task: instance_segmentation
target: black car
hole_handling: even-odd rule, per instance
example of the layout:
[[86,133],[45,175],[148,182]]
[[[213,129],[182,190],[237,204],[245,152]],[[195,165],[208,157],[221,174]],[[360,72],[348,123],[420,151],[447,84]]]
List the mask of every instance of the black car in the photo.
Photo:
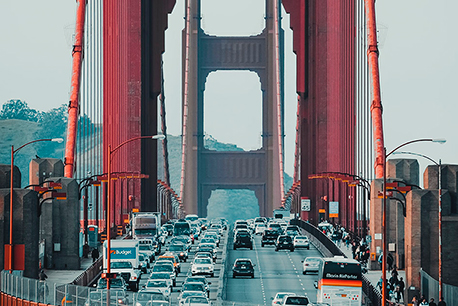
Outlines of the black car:
[[250,234],[246,232],[241,232],[237,233],[235,238],[234,240],[234,244],[233,249],[235,250],[238,248],[242,247],[253,249],[253,244],[252,239]]
[[173,253],[177,255],[181,261],[186,262],[186,261],[188,258],[188,250],[186,245],[182,244],[172,244],[174,245],[170,245],[168,251]]
[[261,242],[261,246],[264,247],[264,245],[269,244],[274,245],[279,235],[279,233],[275,230],[265,230],[263,234],[262,235]]
[[278,236],[275,246],[276,246],[275,251],[277,251],[281,249],[289,249],[292,253],[294,250],[294,246],[292,237],[288,235],[281,235],[279,236]]
[[237,276],[251,276],[251,278],[254,278],[254,268],[255,264],[252,263],[250,259],[244,258],[238,258],[234,263],[233,270],[232,268],[233,274],[233,279]]

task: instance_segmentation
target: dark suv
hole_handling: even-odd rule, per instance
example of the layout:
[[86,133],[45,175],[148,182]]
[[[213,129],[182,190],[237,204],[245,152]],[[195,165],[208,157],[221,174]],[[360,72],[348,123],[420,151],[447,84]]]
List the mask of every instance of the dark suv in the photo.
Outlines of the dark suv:
[[292,237],[288,235],[279,235],[275,244],[276,248],[275,251],[277,251],[280,249],[289,249],[292,253],[294,250],[294,246]]
[[262,235],[261,242],[261,246],[264,247],[264,245],[269,244],[270,244],[274,245],[279,235],[279,233],[275,230],[265,230],[263,234]]
[[234,263],[233,270],[232,268],[233,274],[233,279],[237,276],[251,276],[251,278],[254,278],[254,266],[255,266],[251,261],[250,259],[244,258],[238,258]]
[[253,249],[253,244],[251,236],[248,232],[238,232],[234,240],[234,244],[233,249],[235,250],[238,248],[242,247]]

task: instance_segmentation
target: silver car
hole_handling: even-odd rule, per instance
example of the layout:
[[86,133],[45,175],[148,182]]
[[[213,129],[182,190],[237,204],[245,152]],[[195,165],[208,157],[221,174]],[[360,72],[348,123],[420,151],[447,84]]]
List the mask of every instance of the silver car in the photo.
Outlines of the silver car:
[[318,272],[319,270],[320,264],[322,263],[322,259],[318,257],[307,257],[302,261],[303,265],[303,273],[304,275],[308,273],[309,272]]
[[310,249],[310,244],[309,240],[307,236],[295,236],[293,242],[295,248],[303,248]]

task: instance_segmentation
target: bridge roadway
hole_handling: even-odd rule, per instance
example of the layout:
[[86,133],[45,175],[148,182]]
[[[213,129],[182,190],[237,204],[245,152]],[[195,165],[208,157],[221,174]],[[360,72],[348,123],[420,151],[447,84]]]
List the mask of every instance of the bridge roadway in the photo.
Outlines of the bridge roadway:
[[[291,292],[299,294],[306,294],[309,298],[311,302],[316,302],[316,297],[317,291],[314,287],[314,281],[318,279],[316,274],[312,274],[302,275],[302,261],[306,257],[322,257],[321,253],[310,243],[310,250],[304,249],[297,249],[293,252],[286,250],[280,250],[275,253],[275,247],[271,245],[261,246],[261,239],[259,235],[254,235],[254,242],[253,250],[245,249],[246,248],[233,250],[232,237],[229,238],[229,243],[227,257],[227,269],[225,275],[227,279],[225,288],[226,292],[226,296],[225,300],[246,305],[254,304],[265,305],[270,305],[272,297],[278,292]],[[256,264],[255,271],[255,278],[243,277],[232,278],[231,268],[234,261],[238,258],[250,258]]]

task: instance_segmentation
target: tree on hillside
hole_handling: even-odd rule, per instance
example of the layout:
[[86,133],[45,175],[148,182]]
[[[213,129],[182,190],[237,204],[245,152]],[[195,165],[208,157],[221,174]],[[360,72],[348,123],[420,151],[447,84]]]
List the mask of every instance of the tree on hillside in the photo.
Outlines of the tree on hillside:
[[35,122],[37,122],[40,120],[41,114],[39,111],[29,108],[28,104],[24,101],[12,99],[3,104],[2,109],[0,112],[0,119],[17,119]]
[[[36,139],[57,138],[64,138],[65,140],[66,132],[68,115],[67,110],[67,105],[63,104],[58,108],[54,108],[47,112],[43,112],[40,120],[39,121],[39,130],[36,132],[35,137]],[[45,158],[52,157],[56,157],[54,153],[56,149],[64,145],[57,143],[38,143],[37,146],[37,154]]]

